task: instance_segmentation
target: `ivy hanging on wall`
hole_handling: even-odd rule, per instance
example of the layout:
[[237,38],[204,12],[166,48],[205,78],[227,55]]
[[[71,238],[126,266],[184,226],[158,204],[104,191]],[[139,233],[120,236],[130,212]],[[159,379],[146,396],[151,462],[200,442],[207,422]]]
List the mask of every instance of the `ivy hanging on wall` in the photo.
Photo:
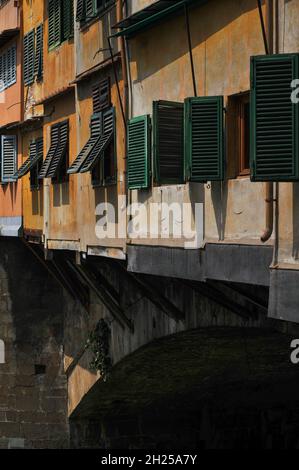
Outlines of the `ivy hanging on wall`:
[[92,352],[94,356],[90,364],[91,369],[100,372],[102,377],[105,382],[109,376],[112,366],[112,362],[109,353],[110,340],[111,332],[110,328],[106,320],[102,319],[97,323],[95,330],[91,333],[89,338],[87,342],[87,346]]

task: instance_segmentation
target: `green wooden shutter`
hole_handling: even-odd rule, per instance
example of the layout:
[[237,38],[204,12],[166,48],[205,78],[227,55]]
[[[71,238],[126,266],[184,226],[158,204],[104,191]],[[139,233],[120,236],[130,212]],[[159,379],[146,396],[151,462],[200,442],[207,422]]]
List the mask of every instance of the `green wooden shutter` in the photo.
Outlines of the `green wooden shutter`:
[[48,38],[48,43],[49,49],[53,49],[59,45],[61,41],[61,5],[60,0],[48,0],[48,21],[49,25]]
[[95,1],[97,0],[85,0],[85,5],[86,20],[90,19],[94,17],[96,12]]
[[17,167],[17,139],[15,135],[9,135],[5,136],[1,136],[1,179],[2,183],[7,183],[16,181],[15,175]]
[[131,119],[128,124],[127,135],[127,176],[128,188],[132,190],[135,189],[145,189],[149,187],[150,183],[150,171],[151,141],[150,134],[151,128],[149,115],[145,115]]
[[299,106],[292,103],[291,98],[292,89],[291,84],[292,80],[299,77],[299,54],[282,54],[281,55],[263,56],[252,57],[251,62],[251,173],[252,181],[295,181],[299,179],[299,141]]
[[77,0],[76,20],[78,22],[80,22],[84,20],[85,18],[85,0]]
[[56,153],[59,141],[59,133],[60,129],[58,124],[51,126],[51,142],[49,150],[45,159],[41,167],[38,178],[41,179],[46,178],[52,161]]
[[58,124],[59,128],[59,137],[58,144],[53,157],[49,166],[49,168],[46,176],[50,178],[55,178],[57,175],[61,165],[62,165],[64,159],[66,159],[68,154],[69,138],[69,124],[67,120],[63,122]]
[[42,77],[43,73],[43,24],[40,24],[36,29],[36,47],[35,56],[34,71],[34,75],[39,79]]
[[34,79],[35,54],[34,41],[35,43],[35,34],[34,29],[24,36],[24,62],[23,66],[24,72],[24,83],[25,85],[29,85],[33,83]]
[[207,97],[189,98],[185,100],[185,175],[186,179],[194,182],[219,181],[224,180],[224,146],[223,123],[223,116],[224,108],[222,95],[215,97]]
[[154,158],[155,170],[154,174],[155,180],[158,184],[179,184],[184,182],[184,107],[183,103],[164,101],[157,101],[153,103],[153,118],[154,140]]
[[62,24],[62,34],[63,38],[61,39],[65,40],[68,39],[73,36],[74,28],[73,0],[62,0],[62,19],[63,17]]

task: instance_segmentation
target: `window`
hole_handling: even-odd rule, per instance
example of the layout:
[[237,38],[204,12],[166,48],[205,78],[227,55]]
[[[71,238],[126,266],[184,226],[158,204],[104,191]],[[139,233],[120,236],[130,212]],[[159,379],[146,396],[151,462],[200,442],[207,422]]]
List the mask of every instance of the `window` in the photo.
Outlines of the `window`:
[[40,24],[37,28],[32,30],[24,36],[24,64],[23,68],[24,72],[24,85],[31,85],[34,81],[35,76],[39,81],[42,77],[43,71],[43,24]]
[[77,157],[68,170],[68,174],[83,173],[88,171],[92,172],[92,182],[94,186],[112,184],[116,182],[116,155],[115,132],[115,114],[114,107],[111,107],[110,78],[107,78],[92,88],[93,106],[93,110],[94,114],[91,118],[90,127],[90,135],[89,139]]
[[108,77],[92,88],[93,108],[93,112],[94,114],[98,113],[111,106],[111,91],[110,78]]
[[292,103],[290,96],[291,89],[290,85],[293,80],[298,78],[299,54],[279,54],[266,56],[259,56],[251,58],[251,82],[252,86],[251,95],[252,135],[251,151],[252,181],[299,181],[299,163],[298,159],[299,139],[299,106]]
[[38,189],[39,187],[38,175],[43,159],[43,138],[38,138],[30,143],[29,148],[29,156],[25,162],[21,166],[16,173],[15,177],[19,179],[21,178],[30,172],[30,183],[31,189]]
[[64,121],[51,126],[51,142],[49,150],[45,160],[44,160],[39,173],[38,179],[51,178],[53,183],[61,183],[67,181],[67,173],[69,157],[69,128],[68,121]]
[[17,78],[16,63],[16,46],[14,45],[8,49],[0,55],[0,93],[6,89],[16,83]]
[[49,50],[55,49],[58,46],[64,41],[69,39],[73,37],[74,29],[74,23],[73,0],[48,0],[48,21],[49,25],[48,40],[48,44]]
[[153,121],[154,143],[154,179],[157,184],[178,184],[183,183],[184,179],[184,104],[165,101],[157,101],[153,103]]
[[150,173],[151,151],[151,122],[149,114],[131,119],[128,124],[127,135],[127,183],[129,189],[145,189],[149,187],[150,183]]
[[115,0],[77,0],[77,4],[76,21],[81,22],[87,22],[95,17],[109,7],[115,3]]
[[15,182],[16,180],[15,174],[17,166],[17,137],[14,135],[1,136],[1,182],[4,183]]
[[222,96],[212,97],[190,98],[185,100],[185,175],[187,180],[194,182],[219,181],[224,180],[224,165],[225,167],[224,154],[223,121],[224,106]]

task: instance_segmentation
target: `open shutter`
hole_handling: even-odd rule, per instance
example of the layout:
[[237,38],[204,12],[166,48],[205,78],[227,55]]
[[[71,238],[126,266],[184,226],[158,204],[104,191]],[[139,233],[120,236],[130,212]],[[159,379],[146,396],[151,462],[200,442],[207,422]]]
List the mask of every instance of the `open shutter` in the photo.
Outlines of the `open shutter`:
[[70,174],[78,173],[80,170],[83,164],[99,139],[102,133],[102,117],[101,113],[96,115],[92,116],[90,125],[91,133],[90,137],[86,144],[80,152],[77,157],[68,170],[67,173]]
[[34,71],[34,75],[39,79],[42,77],[43,73],[43,24],[40,24],[36,29],[36,49],[35,54]]
[[222,96],[212,97],[188,98],[185,102],[185,151],[186,179],[195,182],[220,181],[224,179],[224,147],[223,124],[223,115],[224,109]]
[[95,7],[95,1],[97,0],[85,0],[85,4],[86,4],[85,8],[86,18],[87,20],[93,18],[95,15],[96,10]]
[[184,179],[184,167],[183,163],[184,153],[184,107],[183,103],[170,102],[166,101],[157,101],[153,103],[154,149],[155,181],[159,184],[175,184],[183,183]]
[[59,45],[61,41],[61,7],[60,0],[48,0],[48,25],[49,29],[48,34],[48,43],[49,49],[53,49]]
[[34,50],[35,34],[34,29],[24,36],[24,83],[25,85],[29,85],[33,83],[34,77],[34,62],[35,64]]
[[252,129],[251,136],[252,143],[251,148],[251,176],[253,181],[295,181],[299,179],[299,106],[292,103],[291,98],[291,81],[299,77],[299,54],[282,54],[269,56],[259,56],[251,58],[251,125]]
[[151,148],[150,129],[151,131],[150,122],[150,115],[145,115],[131,119],[128,124],[127,135],[127,173],[128,189],[144,189],[149,187],[150,183],[150,162]]
[[47,174],[53,158],[54,158],[55,153],[58,145],[59,139],[59,125],[55,125],[51,127],[51,144],[47,155],[46,158],[43,163],[38,177],[40,179],[47,177]]
[[77,0],[77,4],[76,19],[77,22],[83,21],[85,17],[85,0]]
[[114,107],[102,113],[102,133],[100,137],[89,154],[81,168],[80,173],[91,171],[97,163],[98,159],[103,157],[105,151],[111,142],[113,141],[115,129],[115,118]]
[[58,144],[53,157],[50,164],[49,169],[47,173],[47,177],[54,178],[57,174],[61,164],[64,158],[66,158],[67,153],[68,149],[69,135],[69,129],[68,120],[59,124],[59,139]]
[[43,154],[43,139],[41,138],[37,140],[30,143],[29,150],[29,156],[25,162],[24,162],[16,173],[15,176],[17,178],[21,178],[27,174],[38,162],[42,160]]
[[67,39],[73,36],[74,29],[74,25],[73,0],[62,0],[62,8],[63,20],[62,24],[63,34],[63,39]]
[[17,181],[15,175],[17,163],[17,138],[13,134],[9,136],[1,136],[1,182],[5,183]]

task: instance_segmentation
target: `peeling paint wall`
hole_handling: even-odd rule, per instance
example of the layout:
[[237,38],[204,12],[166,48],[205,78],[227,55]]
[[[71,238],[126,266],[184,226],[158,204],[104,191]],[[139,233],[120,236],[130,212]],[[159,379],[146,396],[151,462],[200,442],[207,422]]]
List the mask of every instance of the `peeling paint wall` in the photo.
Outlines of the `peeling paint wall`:
[[[211,96],[224,95],[226,105],[229,96],[250,90],[250,56],[264,53],[263,44],[258,13],[255,0],[247,0],[240,2],[233,0],[213,0],[205,5],[193,8],[190,14],[190,27],[197,88],[199,96]],[[137,35],[130,42],[131,73],[133,90],[131,115],[152,114],[152,101],[157,100],[183,101],[187,97],[194,96],[186,30],[185,18],[182,13]],[[180,202],[180,195],[184,192],[184,202],[205,203],[205,240],[210,241],[228,241],[236,240],[246,243],[258,243],[265,224],[264,189],[263,184],[254,184],[247,178],[226,179],[223,183],[216,183],[205,185],[204,190],[198,183],[196,192],[188,184],[183,186],[156,187],[146,193],[134,191],[132,197],[134,202]],[[238,157],[232,152],[227,153],[228,164]],[[157,243],[148,239],[147,244]],[[175,246],[175,240],[168,243]],[[155,55],[153,51],[160,51]]]

